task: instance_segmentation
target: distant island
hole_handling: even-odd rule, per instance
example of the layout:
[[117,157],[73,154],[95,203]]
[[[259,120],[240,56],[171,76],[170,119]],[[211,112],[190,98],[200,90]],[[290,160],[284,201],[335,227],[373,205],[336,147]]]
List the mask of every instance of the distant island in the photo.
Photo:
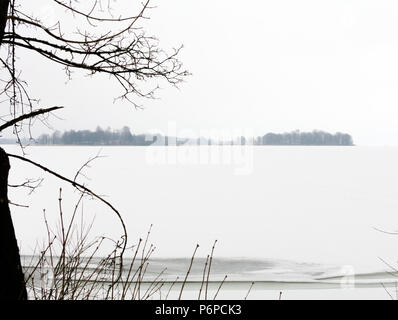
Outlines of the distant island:
[[295,131],[284,133],[268,133],[262,136],[252,137],[239,137],[229,140],[217,140],[203,137],[197,138],[185,138],[164,136],[160,134],[133,134],[127,126],[119,130],[104,129],[97,127],[96,131],[84,130],[70,130],[63,133],[56,131],[52,135],[46,134],[41,134],[35,144],[42,145],[115,145],[137,146],[164,145],[168,146],[172,145],[176,146],[185,145],[293,145],[316,146],[354,146],[352,137],[348,134],[338,132],[334,134],[317,130],[310,132],[305,132]]

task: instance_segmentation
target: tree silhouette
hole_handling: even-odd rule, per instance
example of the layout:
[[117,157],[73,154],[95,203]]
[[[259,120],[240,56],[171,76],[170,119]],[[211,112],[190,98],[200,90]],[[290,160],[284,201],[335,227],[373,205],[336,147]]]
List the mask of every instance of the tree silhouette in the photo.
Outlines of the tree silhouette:
[[[30,51],[44,58],[43,63],[53,63],[63,68],[67,77],[71,79],[73,71],[82,71],[89,75],[103,74],[107,75],[120,85],[121,91],[119,98],[126,100],[136,107],[140,107],[139,98],[153,98],[161,80],[175,87],[188,75],[178,58],[181,47],[169,53],[160,48],[156,38],[146,34],[141,25],[150,7],[150,0],[145,1],[138,11],[127,16],[116,15],[108,0],[47,0],[49,4],[63,11],[64,15],[54,23],[29,14],[25,11],[26,1],[8,0],[0,0],[0,80],[3,85],[0,92],[1,102],[3,106],[0,133],[10,127],[21,145],[20,135],[26,128],[29,134],[35,117],[45,122],[48,114],[62,108],[61,106],[42,107],[38,101],[32,97],[18,67],[17,50]],[[26,299],[26,290],[23,280],[18,250],[8,204],[7,188],[0,187],[1,216],[4,222],[1,227],[2,236],[9,240],[0,243],[2,258],[0,264],[2,274],[16,274],[6,280],[0,292],[0,299]],[[75,187],[100,199],[112,209],[121,220],[125,234],[122,240],[122,257],[127,241],[127,234],[119,212],[109,203],[87,188],[38,163],[20,156],[8,154],[2,149],[0,155],[0,180],[7,184],[9,156],[34,165],[70,183]],[[118,11],[126,12],[130,11],[128,6]],[[128,138],[127,130],[123,136]]]

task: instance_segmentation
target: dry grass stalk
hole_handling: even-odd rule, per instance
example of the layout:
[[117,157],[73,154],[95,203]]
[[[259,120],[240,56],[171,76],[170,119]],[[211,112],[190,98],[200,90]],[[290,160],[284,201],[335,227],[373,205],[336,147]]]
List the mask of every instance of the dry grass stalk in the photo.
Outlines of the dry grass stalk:
[[217,300],[216,299],[222,286],[227,278],[227,276],[226,274],[223,280],[218,288],[218,289],[213,299],[213,300]]
[[244,299],[245,300],[247,300],[248,297],[251,291],[251,290],[253,287],[255,283],[256,282],[252,282],[250,287]]
[[195,248],[194,252],[191,259],[190,265],[186,274],[184,281],[183,281],[179,296],[178,300],[181,300],[182,295],[184,288],[185,285],[193,264],[195,256],[196,253],[198,248],[199,248],[199,244],[197,244]]
[[210,258],[208,270],[207,275],[206,285],[205,296],[205,300],[207,300],[208,292],[208,287],[210,274],[212,261],[213,259],[214,251],[217,241],[216,239],[215,241],[212,248]]
[[[162,299],[162,290],[168,282],[163,279],[167,270],[167,267],[151,278],[147,278],[150,260],[156,248],[152,244],[148,244],[152,229],[151,225],[144,241],[140,238],[136,245],[130,248],[134,248],[132,259],[126,263],[126,257],[124,262],[120,262],[120,251],[125,249],[120,242],[103,236],[91,238],[91,231],[95,220],[87,224],[84,222],[82,209],[80,210],[85,194],[81,194],[68,221],[65,216],[62,205],[62,192],[60,188],[58,201],[59,221],[54,232],[46,217],[46,211],[43,211],[44,221],[46,229],[46,244],[40,254],[32,258],[30,266],[26,267],[26,280],[29,297],[36,300],[122,300],[137,299],[142,300],[153,299],[156,293]],[[205,299],[207,299],[210,273],[216,242],[215,241],[211,251],[211,255],[207,255],[204,266],[201,284],[198,297],[200,300],[204,288]],[[179,290],[178,299],[181,299],[191,271],[199,245],[197,245],[192,256],[187,272]],[[113,248],[105,256],[99,253],[105,244],[111,244]],[[167,300],[172,290],[180,278],[177,276],[168,289],[165,299]],[[216,298],[227,277],[221,283],[214,297]],[[124,267],[121,272],[120,263],[124,263]]]
[[207,255],[203,271],[203,275],[201,285],[199,292],[198,300],[200,300],[201,295],[204,283],[205,283],[205,279],[206,271],[208,263],[209,257],[211,256]]

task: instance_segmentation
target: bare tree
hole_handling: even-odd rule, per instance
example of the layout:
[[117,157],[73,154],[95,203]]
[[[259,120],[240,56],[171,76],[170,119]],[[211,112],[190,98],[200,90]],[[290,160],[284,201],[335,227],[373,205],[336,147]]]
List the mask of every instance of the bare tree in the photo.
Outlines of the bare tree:
[[[139,102],[141,98],[153,98],[161,80],[175,87],[188,75],[178,58],[181,47],[169,52],[162,50],[156,38],[145,33],[142,24],[150,7],[150,0],[146,0],[140,4],[138,11],[127,16],[123,16],[115,14],[109,0],[45,0],[48,4],[62,10],[64,16],[56,21],[47,21],[28,13],[25,9],[28,0],[0,0],[0,81],[3,86],[0,90],[0,103],[4,106],[0,123],[0,132],[10,127],[21,145],[20,135],[25,129],[29,134],[35,117],[45,121],[50,112],[58,110],[60,106],[43,107],[27,90],[27,83],[21,78],[21,71],[18,67],[17,52],[21,50],[27,50],[43,57],[45,62],[51,62],[60,66],[65,70],[67,78],[71,78],[73,71],[82,71],[89,75],[104,74],[108,76],[120,85],[121,91],[119,98],[127,101],[137,107],[141,106]],[[122,255],[127,242],[126,230],[120,214],[112,205],[84,186],[42,165],[24,157],[9,154],[0,149],[0,193],[1,216],[7,217],[1,230],[12,243],[0,242],[1,254],[10,259],[1,259],[0,266],[3,274],[9,271],[15,273],[15,277],[9,281],[0,293],[1,299],[26,299],[26,290],[24,284],[16,239],[8,205],[7,192],[7,182],[9,163],[8,156],[30,163],[70,183],[81,191],[97,197],[115,212],[122,222],[124,233],[120,244]],[[129,12],[130,3],[122,12]]]

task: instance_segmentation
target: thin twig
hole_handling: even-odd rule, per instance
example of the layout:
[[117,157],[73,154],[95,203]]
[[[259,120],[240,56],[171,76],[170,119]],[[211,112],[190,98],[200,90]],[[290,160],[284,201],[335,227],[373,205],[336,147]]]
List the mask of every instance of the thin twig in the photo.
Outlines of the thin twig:
[[183,281],[181,289],[178,300],[181,300],[182,295],[184,288],[186,282],[192,267],[194,259],[196,253],[198,248],[199,248],[199,244],[197,244],[192,257],[191,260],[190,265],[186,274],[184,281]]

